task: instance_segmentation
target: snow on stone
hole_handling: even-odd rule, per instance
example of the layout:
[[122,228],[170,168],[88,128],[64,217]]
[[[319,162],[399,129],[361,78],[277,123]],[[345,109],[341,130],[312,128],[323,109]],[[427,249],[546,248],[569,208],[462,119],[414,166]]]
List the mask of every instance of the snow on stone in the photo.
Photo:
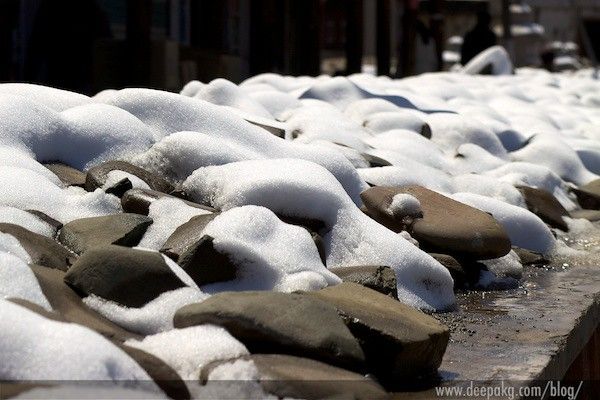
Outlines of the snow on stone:
[[[188,134],[183,142],[172,135],[166,138],[167,144],[160,142],[135,161],[142,166],[162,174],[183,180],[187,174],[202,166],[226,164],[236,158],[250,159],[291,157],[315,162],[325,167],[335,176],[356,203],[360,204],[359,194],[366,187],[350,163],[340,153],[321,147],[309,146],[284,140],[275,136],[263,129],[248,123],[225,108],[201,100],[170,93],[146,89],[123,89],[95,99],[122,108],[131,113],[164,136],[181,131],[196,132],[205,135],[204,139],[199,138],[198,143],[193,146]],[[211,154],[219,146],[224,147],[219,153]],[[207,147],[207,142],[214,142]]]
[[421,205],[418,199],[413,196],[409,194],[400,193],[394,196],[388,208],[388,212],[392,215],[399,216],[415,216],[423,213],[422,212]]
[[203,367],[212,362],[222,360],[232,359],[250,354],[245,346],[237,340],[222,327],[207,324],[180,329],[174,329],[156,334],[147,336],[141,340],[129,339],[125,344],[142,350],[154,355],[172,367],[180,376],[184,380],[197,380]]
[[[333,176],[316,164],[300,160],[283,160],[247,161],[200,169],[184,182],[184,188],[196,200],[209,203],[214,207],[226,210],[250,204],[263,206],[279,214],[323,221],[328,232],[324,236],[327,259],[327,267],[355,265],[386,265],[395,270],[398,280],[398,291],[402,301],[420,308],[442,309],[453,305],[452,280],[447,270],[432,258],[412,245],[404,239],[366,216],[356,207]],[[228,288],[225,282],[222,287]]]
[[48,223],[29,212],[21,210],[17,208],[0,206],[0,223],[8,223],[20,226],[28,230],[41,235],[49,237],[53,237],[55,233],[55,229]]
[[545,255],[550,255],[555,245],[555,239],[547,225],[536,215],[525,209],[488,197],[470,193],[457,193],[451,196],[451,198],[489,213],[504,227],[513,245]]
[[89,97],[84,95],[69,91],[39,85],[23,83],[4,83],[0,85],[0,95],[16,95],[24,97],[41,104],[49,108],[59,112],[74,107],[86,104],[91,101]]
[[122,386],[138,387],[161,392],[144,370],[132,359],[103,336],[85,327],[76,324],[59,322],[45,318],[25,308],[4,300],[0,300],[0,324],[2,332],[0,339],[0,379],[5,380],[81,380],[122,382]]
[[138,246],[156,250],[159,250],[173,232],[181,225],[187,222],[194,216],[210,213],[208,211],[185,204],[182,200],[174,198],[163,198],[152,202],[149,207],[149,211],[148,215],[154,222],[150,225]]
[[28,169],[38,174],[43,176],[58,186],[62,186],[60,179],[48,169],[34,159],[32,154],[12,147],[0,146],[0,166],[15,167],[26,169]]
[[11,235],[0,233],[0,298],[7,299],[14,298],[27,300],[33,303],[37,304],[50,311],[52,309],[48,301],[42,292],[37,280],[31,269],[27,264],[31,261],[30,257],[17,240]]
[[328,271],[321,261],[316,247],[308,231],[304,228],[283,223],[274,213],[263,207],[245,206],[231,209],[221,214],[208,224],[203,233],[213,237],[215,250],[228,255],[238,267],[235,280],[202,286],[203,291],[211,293],[226,290],[271,290],[289,292],[300,290],[316,290],[342,282],[336,275]]
[[93,295],[83,298],[84,303],[89,307],[113,322],[128,330],[145,335],[153,334],[173,329],[173,317],[176,311],[182,307],[189,304],[199,302],[209,297],[209,295],[202,292],[196,287],[185,287],[169,291],[163,293],[140,308],[130,308],[109,300]]
[[119,182],[125,179],[128,179],[132,185],[132,188],[150,189],[150,186],[144,181],[138,177],[132,174],[119,170],[113,170],[108,172],[106,181],[102,187],[103,190],[105,190],[112,187]]
[[122,211],[119,200],[114,196],[105,194],[102,190],[98,189],[93,192],[87,192],[81,188],[71,187],[63,189],[45,177],[29,169],[13,167],[0,167],[0,204],[25,210],[38,210],[63,223],[79,218],[111,214]]
[[493,75],[509,75],[512,73],[513,67],[510,57],[504,48],[500,46],[494,46],[485,50],[476,56],[463,67],[461,71],[466,74],[476,74],[481,73],[489,64]]

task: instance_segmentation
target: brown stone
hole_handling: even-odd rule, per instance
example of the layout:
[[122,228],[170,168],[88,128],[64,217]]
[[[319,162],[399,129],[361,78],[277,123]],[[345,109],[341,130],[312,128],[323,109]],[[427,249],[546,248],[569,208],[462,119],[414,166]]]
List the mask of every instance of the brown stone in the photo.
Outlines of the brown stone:
[[205,228],[218,214],[204,214],[202,215],[194,216],[187,222],[179,226],[169,237],[162,247],[160,251],[164,253],[175,261],[192,246],[196,244],[204,235],[203,232]]
[[61,243],[76,253],[81,254],[90,249],[95,247],[108,245],[112,244],[131,247],[136,246],[140,241],[144,235],[147,229],[153,222],[151,218],[137,214],[127,213],[122,213],[104,216],[85,218],[74,220],[64,225],[59,234],[58,239]]
[[585,209],[600,210],[600,178],[588,183],[588,184],[572,189],[573,193],[577,196],[577,199],[581,207]]
[[162,198],[176,198],[182,201],[189,206],[213,212],[217,212],[214,208],[189,201],[181,198],[182,197],[163,193],[155,190],[135,188],[125,192],[121,198],[121,204],[125,212],[144,215],[148,215],[150,203]]
[[345,282],[353,282],[364,286],[396,299],[398,299],[397,290],[397,280],[394,272],[390,267],[384,266],[349,266],[345,267],[338,267],[330,268],[330,270]]
[[563,217],[568,217],[569,213],[551,193],[541,189],[524,186],[517,186],[517,187],[523,196],[529,210],[535,214],[546,223],[552,227],[560,229],[564,231],[568,231],[568,227]]
[[[489,214],[449,198],[438,193],[419,186],[388,187],[382,186],[377,186],[368,189],[361,194],[365,210],[370,217],[397,233],[407,228],[423,249],[430,252],[457,255],[479,259],[489,259],[502,257],[511,250],[511,242],[502,226]],[[423,213],[423,218],[418,218],[411,221],[412,225],[406,228],[406,221],[390,214],[387,210],[392,201],[393,196],[400,193],[410,194],[419,200]]]
[[72,186],[85,187],[86,174],[85,173],[67,165],[60,163],[48,163],[43,165],[56,175],[66,186]]

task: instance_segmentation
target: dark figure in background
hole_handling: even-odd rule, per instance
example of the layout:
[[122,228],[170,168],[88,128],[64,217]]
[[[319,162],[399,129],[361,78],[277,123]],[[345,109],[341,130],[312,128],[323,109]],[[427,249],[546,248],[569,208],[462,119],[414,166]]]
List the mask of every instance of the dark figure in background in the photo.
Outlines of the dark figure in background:
[[495,33],[490,29],[491,15],[487,12],[479,12],[477,15],[477,22],[474,28],[465,35],[461,51],[461,61],[462,65],[466,65],[469,61],[482,51],[497,44],[497,38]]
[[33,29],[30,37],[26,63],[26,80],[33,82],[84,93],[91,94],[92,89],[94,44],[97,39],[111,37],[108,19],[95,0],[43,0],[37,9]]
[[9,81],[15,79],[14,72],[13,45],[13,32],[16,26],[18,18],[19,4],[19,0],[0,0],[0,81]]

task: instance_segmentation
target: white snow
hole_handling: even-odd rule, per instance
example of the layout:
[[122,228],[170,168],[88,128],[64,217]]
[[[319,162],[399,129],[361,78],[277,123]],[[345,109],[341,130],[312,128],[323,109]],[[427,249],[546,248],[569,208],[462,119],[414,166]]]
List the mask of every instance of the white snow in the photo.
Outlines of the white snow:
[[138,387],[161,392],[143,369],[132,359],[103,336],[85,327],[76,324],[59,322],[47,319],[25,308],[4,300],[0,300],[0,324],[2,332],[0,339],[0,379],[5,380],[85,380],[121,382],[123,386]]
[[555,245],[555,239],[547,225],[536,215],[525,209],[488,197],[470,193],[456,193],[451,196],[453,199],[489,213],[504,227],[513,245],[545,255],[550,255]]
[[8,223],[20,226],[32,232],[48,237],[53,237],[55,233],[55,229],[48,223],[29,212],[21,210],[17,208],[0,206],[0,223]]
[[[324,236],[327,259],[327,267],[355,265],[387,265],[395,270],[398,280],[398,291],[403,301],[417,307],[433,309],[446,308],[453,304],[452,280],[447,270],[436,261],[393,232],[380,225],[362,213],[353,203],[341,186],[327,170],[315,164],[300,160],[268,160],[246,161],[199,169],[184,182],[184,188],[194,198],[220,209],[235,211],[235,207],[252,204],[262,206],[280,214],[323,221],[328,232]],[[268,249],[264,249],[262,254],[269,254]]]
[[222,327],[207,324],[180,329],[175,329],[147,336],[141,340],[130,339],[124,344],[138,348],[159,358],[172,367],[183,380],[197,380],[204,366],[212,362],[236,358],[250,354],[245,346],[237,340]]
[[192,217],[210,213],[209,211],[187,205],[182,200],[174,198],[164,198],[153,201],[150,205],[148,216],[154,221],[148,228],[138,246],[156,250],[160,249],[174,231],[181,225],[189,221]]
[[388,211],[391,215],[398,216],[416,216],[422,213],[421,205],[419,200],[410,194],[401,193],[393,196],[392,201],[388,207]]
[[9,298],[23,299],[39,305],[48,310],[52,309],[48,301],[44,295],[35,276],[27,263],[31,262],[31,258],[28,254],[22,247],[16,238],[8,234],[0,233],[0,299],[11,299]]
[[122,211],[119,200],[114,196],[105,194],[100,188],[90,194],[81,188],[73,187],[63,189],[44,176],[38,174],[32,170],[15,167],[0,167],[0,204],[25,210],[38,210],[63,223],[79,218],[112,214]]
[[208,224],[203,233],[213,237],[215,250],[229,256],[233,263],[239,265],[236,271],[236,277],[233,281],[221,282],[203,286],[201,290],[211,293],[227,290],[271,290],[289,292],[300,290],[316,290],[340,283],[340,279],[322,264],[316,247],[308,231],[304,228],[283,223],[274,213],[263,207],[245,206],[231,209],[221,214]]

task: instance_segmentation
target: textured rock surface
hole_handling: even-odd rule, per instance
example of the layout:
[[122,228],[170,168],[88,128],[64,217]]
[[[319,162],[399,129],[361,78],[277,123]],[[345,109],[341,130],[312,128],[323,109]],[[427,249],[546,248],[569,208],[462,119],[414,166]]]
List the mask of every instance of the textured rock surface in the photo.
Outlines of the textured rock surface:
[[435,373],[441,362],[449,339],[449,330],[432,317],[377,292],[354,283],[346,282],[315,292],[307,293],[335,306],[354,336],[358,339],[365,354],[369,370],[375,374],[384,385],[393,386],[395,381],[420,376],[427,376]]
[[60,231],[58,239],[62,243],[77,254],[81,254],[94,247],[113,244],[118,245],[132,247],[138,244],[149,226],[152,224],[152,219],[141,215],[128,213],[122,213],[98,217],[84,218],[72,221],[64,225]]
[[157,253],[112,245],[94,248],[84,253],[68,271],[64,278],[66,283],[83,296],[94,294],[107,300],[111,300],[129,307],[140,307],[157,297],[164,292],[186,286],[183,282],[176,276],[159,253]]
[[12,235],[19,241],[21,245],[31,258],[32,263],[47,267],[66,271],[69,267],[77,258],[77,256],[55,241],[46,237],[27,230],[17,225],[0,223],[0,232]]
[[420,201],[423,212],[423,218],[418,218],[414,220],[409,228],[412,236],[419,241],[421,247],[429,251],[447,254],[457,254],[478,259],[498,258],[507,254],[510,250],[510,240],[501,225],[489,214],[422,187],[418,186],[390,187],[377,186],[364,191],[361,195],[367,214],[393,231],[399,232],[405,228],[406,224],[401,220],[394,218],[387,210],[392,201],[393,196],[400,193],[410,194]]
[[202,302],[186,306],[176,312],[174,319],[174,326],[180,328],[207,323],[223,326],[235,337],[246,345],[252,353],[283,353],[312,358],[335,365],[358,370],[363,369],[364,355],[358,343],[338,316],[335,308],[320,300],[301,294],[291,294],[272,292],[224,292],[215,295]]

